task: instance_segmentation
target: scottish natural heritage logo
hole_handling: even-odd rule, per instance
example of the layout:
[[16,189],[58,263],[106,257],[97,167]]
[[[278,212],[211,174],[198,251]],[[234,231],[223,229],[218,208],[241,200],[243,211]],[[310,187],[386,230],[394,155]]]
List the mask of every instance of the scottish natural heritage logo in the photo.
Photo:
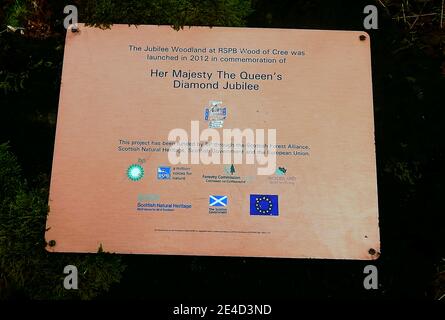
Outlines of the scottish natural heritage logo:
[[144,170],[142,166],[138,164],[133,164],[129,166],[127,170],[127,175],[130,180],[135,181],[139,181],[144,175]]

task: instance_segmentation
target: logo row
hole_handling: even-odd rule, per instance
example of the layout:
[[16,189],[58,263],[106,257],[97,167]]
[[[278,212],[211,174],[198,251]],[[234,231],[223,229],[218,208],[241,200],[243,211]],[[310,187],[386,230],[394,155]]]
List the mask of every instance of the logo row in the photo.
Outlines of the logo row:
[[[138,181],[142,179],[144,175],[144,170],[142,166],[138,164],[131,164],[127,170],[127,175],[130,180],[134,181]],[[172,168],[168,166],[159,166],[157,169],[157,180],[168,180],[172,179]],[[232,175],[236,172],[234,164],[230,165],[224,165],[224,173],[228,175]],[[287,168],[282,167],[278,167],[275,172],[275,176],[282,176],[286,175]],[[176,172],[176,174],[183,175],[189,175],[192,173]],[[181,167],[183,168],[177,168],[185,171],[189,170],[189,168]]]
[[[138,181],[142,179],[144,175],[144,171],[143,167],[139,164],[133,164],[128,167],[127,171],[127,175],[130,180],[134,181]],[[160,180],[166,180],[171,179],[171,167],[163,166],[157,168],[157,179]]]
[[[276,195],[250,194],[250,215],[258,215],[279,216],[278,196]],[[225,209],[228,205],[228,196],[216,195],[209,195],[209,207],[212,208]],[[215,213],[226,213],[219,211],[215,211]]]

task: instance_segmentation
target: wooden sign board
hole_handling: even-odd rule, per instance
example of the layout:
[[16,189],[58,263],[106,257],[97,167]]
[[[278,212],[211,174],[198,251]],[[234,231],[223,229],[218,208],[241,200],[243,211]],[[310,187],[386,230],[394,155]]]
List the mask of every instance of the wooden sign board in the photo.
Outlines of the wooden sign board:
[[[376,259],[379,254],[379,238],[370,47],[369,35],[362,32],[276,29],[192,27],[177,31],[167,26],[139,26],[115,25],[105,31],[80,24],[78,32],[67,31],[51,184],[46,237],[48,250],[54,252],[96,252],[101,244],[105,251],[120,253],[346,259]],[[223,143],[224,131],[237,129],[245,135],[241,142]],[[182,143],[174,153],[172,147],[177,141]],[[244,157],[242,161],[235,160],[236,152]],[[247,155],[253,156],[253,162],[247,163]]]

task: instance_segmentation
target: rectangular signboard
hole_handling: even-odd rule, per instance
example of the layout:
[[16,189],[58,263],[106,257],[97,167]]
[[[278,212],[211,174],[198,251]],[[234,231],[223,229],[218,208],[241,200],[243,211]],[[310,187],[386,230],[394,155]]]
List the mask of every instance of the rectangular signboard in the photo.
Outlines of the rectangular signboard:
[[80,24],[78,32],[67,32],[50,193],[46,238],[49,252],[96,252],[101,244],[105,251],[121,253],[348,259],[376,259],[379,254],[379,239],[370,46],[369,36],[364,32],[276,29],[187,27],[177,32],[169,26],[139,26],[115,25],[105,31]]

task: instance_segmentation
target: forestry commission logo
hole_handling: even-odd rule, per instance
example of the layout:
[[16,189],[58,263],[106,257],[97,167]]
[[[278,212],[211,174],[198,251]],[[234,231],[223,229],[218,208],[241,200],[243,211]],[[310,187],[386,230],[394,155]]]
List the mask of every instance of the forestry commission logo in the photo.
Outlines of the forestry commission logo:
[[128,178],[132,181],[139,181],[144,175],[144,170],[142,166],[138,164],[133,164],[129,166],[127,170],[127,174]]
[[224,168],[224,173],[230,175],[234,175],[232,174],[236,173],[235,167],[232,163],[231,165],[225,165]]

